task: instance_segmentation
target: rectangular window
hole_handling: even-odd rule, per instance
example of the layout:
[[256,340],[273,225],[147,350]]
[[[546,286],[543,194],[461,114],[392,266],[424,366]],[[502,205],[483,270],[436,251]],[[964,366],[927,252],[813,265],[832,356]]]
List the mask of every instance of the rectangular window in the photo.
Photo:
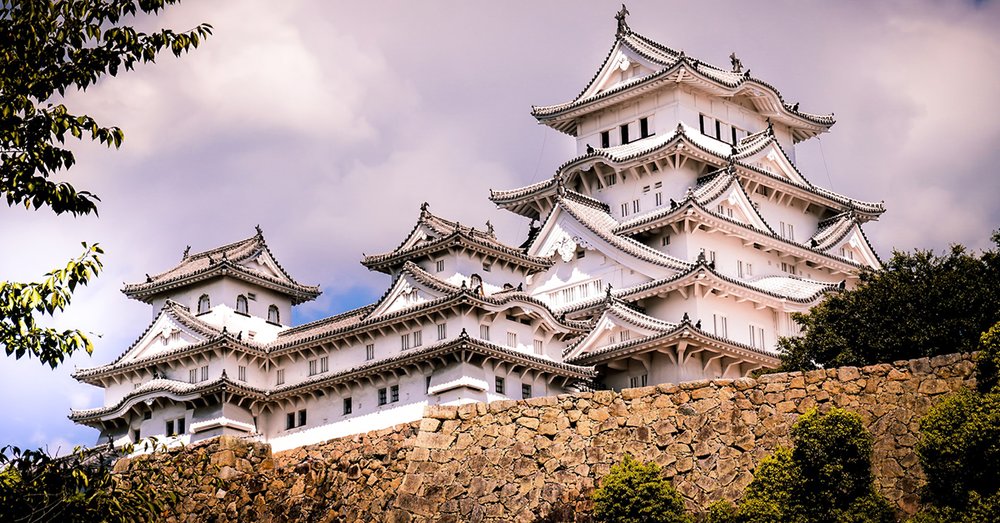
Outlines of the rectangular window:
[[630,339],[630,331],[623,330],[622,332],[621,330],[620,338],[622,342],[629,341]]
[[721,123],[719,120],[715,120],[715,126],[713,138],[720,139],[721,133]]
[[167,420],[165,424],[165,435],[168,436],[173,436],[175,435],[174,428],[174,420]]
[[133,429],[132,433],[133,437],[133,443],[139,442],[140,438],[140,430],[138,429]]
[[581,249],[577,251],[576,256],[577,259],[581,259],[585,257],[586,253],[587,252],[583,249]]
[[617,181],[617,177],[616,173],[612,173],[605,176],[605,181],[607,186],[611,186],[615,185]]
[[198,380],[198,370],[196,369],[190,369],[189,372],[189,382],[192,383],[196,383]]
[[429,391],[431,384],[431,378],[433,378],[429,375],[425,377],[425,393],[429,393]]
[[640,118],[639,122],[640,132],[640,137],[643,138],[650,136],[648,118]]
[[284,369],[278,369],[276,372],[276,385],[281,385],[285,383],[285,373]]
[[286,430],[289,430],[295,428],[295,412],[290,412],[286,414]]
[[252,301],[256,301],[256,294],[251,292],[247,292],[246,295],[247,299]]
[[411,341],[409,333],[401,335],[401,350],[405,350],[409,349],[411,345],[410,346]]
[[443,272],[445,268],[445,261],[443,260],[437,260],[435,263],[435,268],[437,273]]
[[671,241],[671,237],[668,235],[666,235],[662,237],[661,242],[661,246],[669,246]]
[[650,186],[648,185],[644,186],[643,185],[642,192],[644,195],[650,191]]
[[176,420],[176,424],[177,434],[182,435],[186,433],[186,421],[183,417]]
[[495,378],[495,389],[494,389],[497,394],[505,394],[505,378],[499,376]]
[[385,388],[382,388],[378,389],[378,405],[381,406],[385,405],[387,402],[387,389]]
[[200,371],[201,377],[201,381],[206,381],[208,378],[208,366],[206,365],[201,367]]
[[323,373],[328,372],[329,368],[329,358],[328,356],[324,356],[320,358],[320,372]]
[[437,340],[441,340],[445,339],[447,335],[446,324],[438,324],[437,327]]
[[621,204],[621,216],[626,218],[629,214],[629,207],[628,203],[625,203]]
[[655,205],[660,207],[663,203],[662,193],[661,192],[657,192],[654,196],[655,200]]
[[516,348],[517,346],[517,334],[513,332],[507,332],[507,346],[509,347]]
[[416,331],[412,333],[413,345],[414,347],[418,347],[422,345],[422,331]]
[[792,224],[788,224],[787,227],[787,239],[793,241],[795,240],[794,229]]
[[543,354],[543,341],[541,340],[537,340],[537,339],[533,341],[534,354],[541,355]]
[[532,397],[532,386],[529,384],[522,384],[521,391],[522,399],[527,399]]
[[629,378],[630,388],[644,387],[647,386],[648,378],[648,374],[644,374],[637,376],[632,376]]
[[305,409],[303,409],[298,411],[298,426],[302,426],[306,425],[307,421],[307,413]]
[[348,397],[343,399],[343,414],[346,415],[351,414],[353,409],[352,398]]
[[238,379],[245,382],[246,380],[246,366],[238,366]]
[[489,262],[483,262],[482,266],[482,270],[485,272],[491,272],[492,264]]
[[601,145],[602,148],[606,148],[610,147],[610,131],[603,131],[600,133]]
[[662,182],[658,182],[660,181],[654,183],[654,187],[655,189],[659,189],[662,188]]
[[489,325],[481,325],[480,328],[480,337],[481,339],[489,341],[490,339],[490,329]]
[[366,360],[369,360],[367,361],[373,360],[375,355],[374,344],[367,344],[366,347]]
[[728,332],[727,317],[719,315],[713,314],[713,324],[714,334],[724,338],[728,336]]
[[731,127],[725,123],[719,122],[719,133],[718,138],[723,141],[729,143],[734,143],[730,140],[734,134]]
[[309,376],[313,376],[313,375],[317,374],[318,365],[317,364],[317,360],[313,359],[315,360],[309,360],[308,362]]
[[626,124],[620,126],[620,130],[621,144],[628,144],[630,140],[629,139],[629,126]]
[[738,262],[738,276],[741,278],[745,277],[744,272],[744,262],[740,259]]
[[399,386],[397,385],[392,385],[390,388],[390,402],[398,402],[399,400]]
[[699,129],[702,134],[706,134],[705,130],[706,128],[706,118],[704,114],[700,114],[699,117]]
[[632,201],[632,209],[633,213],[638,213],[640,209],[640,201],[641,200],[637,199]]

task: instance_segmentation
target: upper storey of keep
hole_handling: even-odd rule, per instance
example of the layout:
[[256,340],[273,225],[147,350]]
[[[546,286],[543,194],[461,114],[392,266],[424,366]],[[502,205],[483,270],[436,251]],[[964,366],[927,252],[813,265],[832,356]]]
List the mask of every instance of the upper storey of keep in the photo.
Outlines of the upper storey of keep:
[[775,87],[751,75],[734,53],[731,57],[732,66],[728,69],[713,66],[658,43],[633,31],[624,20],[628,12],[624,6],[617,15],[618,25],[614,43],[601,66],[584,89],[571,101],[554,105],[532,107],[532,114],[538,121],[577,138],[580,153],[588,147],[608,147],[671,131],[681,122],[723,142],[733,143],[772,124],[775,136],[790,155],[794,144],[827,131],[835,122],[833,115],[819,115],[800,111],[798,103],[787,103]]
[[[278,262],[265,242],[262,231],[258,226],[255,236],[202,252],[192,254],[185,250],[181,262],[168,270],[152,276],[147,275],[145,282],[133,284],[126,284],[122,290],[128,297],[152,304],[157,312],[166,299],[172,299],[194,309],[195,303],[189,304],[181,297],[202,292],[206,286],[217,286],[234,282],[240,287],[245,287],[251,291],[256,289],[282,297],[292,305],[312,300],[320,294],[318,287],[300,284],[292,278]],[[199,313],[203,306],[198,303]]]

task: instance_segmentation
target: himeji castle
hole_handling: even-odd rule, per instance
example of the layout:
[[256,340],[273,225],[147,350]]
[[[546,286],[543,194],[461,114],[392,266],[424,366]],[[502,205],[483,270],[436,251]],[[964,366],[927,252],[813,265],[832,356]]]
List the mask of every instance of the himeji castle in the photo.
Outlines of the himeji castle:
[[635,33],[621,10],[612,47],[587,85],[569,102],[532,108],[537,121],[576,139],[577,156],[563,163],[549,179],[521,188],[491,191],[491,202],[531,222],[529,237],[505,244],[489,225],[477,228],[435,215],[427,204],[414,203],[415,225],[393,249],[363,258],[365,268],[387,274],[389,286],[375,303],[303,325],[289,326],[292,307],[317,298],[320,289],[295,281],[269,248],[260,229],[250,238],[199,253],[185,251],[178,265],[122,289],[126,296],[152,305],[152,323],[120,357],[107,365],[76,370],[74,378],[105,389],[104,407],[71,412],[70,419],[101,430],[100,442],[126,443],[149,437],[188,442],[223,434],[256,436],[279,450],[419,419],[425,406],[525,398],[601,388],[617,389],[717,377],[733,378],[778,365],[777,339],[799,333],[791,314],[806,311],[829,293],[856,285],[860,270],[881,266],[861,227],[884,212],[882,204],[856,200],[812,184],[795,165],[795,144],[830,130],[834,117],[802,111],[773,86],[757,78],[732,54],[730,67],[715,67]]

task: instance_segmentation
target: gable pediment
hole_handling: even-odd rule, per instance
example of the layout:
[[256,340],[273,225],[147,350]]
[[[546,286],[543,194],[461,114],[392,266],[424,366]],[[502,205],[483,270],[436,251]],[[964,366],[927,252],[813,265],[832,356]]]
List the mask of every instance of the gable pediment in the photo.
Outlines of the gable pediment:
[[770,231],[770,228],[759,214],[738,180],[734,180],[729,187],[705,205],[708,210],[725,217],[763,231]]
[[150,327],[136,340],[128,351],[121,359],[121,364],[153,357],[159,354],[177,349],[182,347],[207,341],[207,337],[190,329],[176,320],[168,313],[164,311],[155,319]]
[[792,163],[776,143],[773,140],[759,151],[744,159],[743,161],[750,165],[757,167],[771,174],[788,180],[796,184],[804,186],[811,186],[811,184],[800,174]]
[[433,288],[420,281],[405,270],[396,280],[385,296],[367,318],[372,318],[392,313],[440,298],[447,294],[441,290]]
[[841,240],[828,250],[830,254],[877,269],[882,266],[877,256],[864,236],[859,225],[855,223],[849,232]]
[[615,88],[623,84],[632,82],[649,75],[662,68],[637,53],[619,41],[609,55],[597,74],[593,83],[580,95],[580,100]]
[[593,328],[587,335],[567,352],[565,359],[571,359],[614,345],[644,338],[665,332],[671,329],[673,325],[644,315],[635,311],[625,310],[622,303],[606,308]]

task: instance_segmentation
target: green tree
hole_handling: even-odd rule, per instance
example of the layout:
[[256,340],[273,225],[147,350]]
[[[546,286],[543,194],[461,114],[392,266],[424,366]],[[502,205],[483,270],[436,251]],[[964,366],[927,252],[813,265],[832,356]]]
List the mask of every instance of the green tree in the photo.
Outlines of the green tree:
[[[978,335],[1000,319],[1000,250],[994,248],[977,256],[958,245],[943,255],[918,250],[913,253],[895,252],[882,271],[863,271],[858,288],[831,295],[809,312],[794,317],[804,328],[803,336],[783,338],[779,341],[783,370],[807,370],[822,367],[861,365],[974,350]],[[1000,246],[1000,230],[993,235],[993,242]]]
[[[146,34],[125,23],[139,15],[154,15],[179,0],[37,0],[0,3],[0,106],[0,193],[9,205],[38,210],[44,206],[57,214],[84,215],[97,212],[97,196],[87,191],[78,191],[71,183],[51,179],[54,175],[76,163],[72,151],[64,147],[67,136],[78,139],[86,138],[119,148],[125,135],[119,128],[99,125],[91,116],[74,114],[58,100],[70,90],[84,90],[107,75],[115,76],[122,70],[132,70],[137,63],[152,62],[162,50],[168,49],[177,56],[199,45],[200,41],[211,33],[211,26],[203,24],[183,33],[165,29]],[[46,281],[35,283],[0,282],[0,341],[9,357],[33,356],[53,368],[77,350],[92,351],[92,344],[81,330],[58,331],[38,325],[38,317],[52,314],[67,307],[74,289],[96,278],[101,268],[100,247],[84,245],[83,256],[46,275]]]
[[710,516],[713,523],[807,523],[889,523],[895,521],[893,510],[881,495],[875,492],[871,470],[872,438],[858,414],[835,408],[824,414],[813,408],[798,420],[792,429],[793,449],[780,448],[772,455],[762,461],[752,481],[735,511],[718,510]]
[[1000,349],[1000,322],[981,336],[977,364],[977,391],[969,390],[950,395],[933,407],[921,421],[921,434],[916,451],[928,481],[922,492],[922,499],[928,506],[912,521],[925,523],[938,522],[957,522],[1000,521],[1000,390],[998,386],[998,353]]
[[608,523],[693,523],[693,518],[685,513],[683,500],[668,480],[662,476],[660,469],[655,463],[641,463],[627,453],[619,464],[613,465],[608,475],[601,480],[600,485],[593,493],[594,506],[594,517],[596,521]]

